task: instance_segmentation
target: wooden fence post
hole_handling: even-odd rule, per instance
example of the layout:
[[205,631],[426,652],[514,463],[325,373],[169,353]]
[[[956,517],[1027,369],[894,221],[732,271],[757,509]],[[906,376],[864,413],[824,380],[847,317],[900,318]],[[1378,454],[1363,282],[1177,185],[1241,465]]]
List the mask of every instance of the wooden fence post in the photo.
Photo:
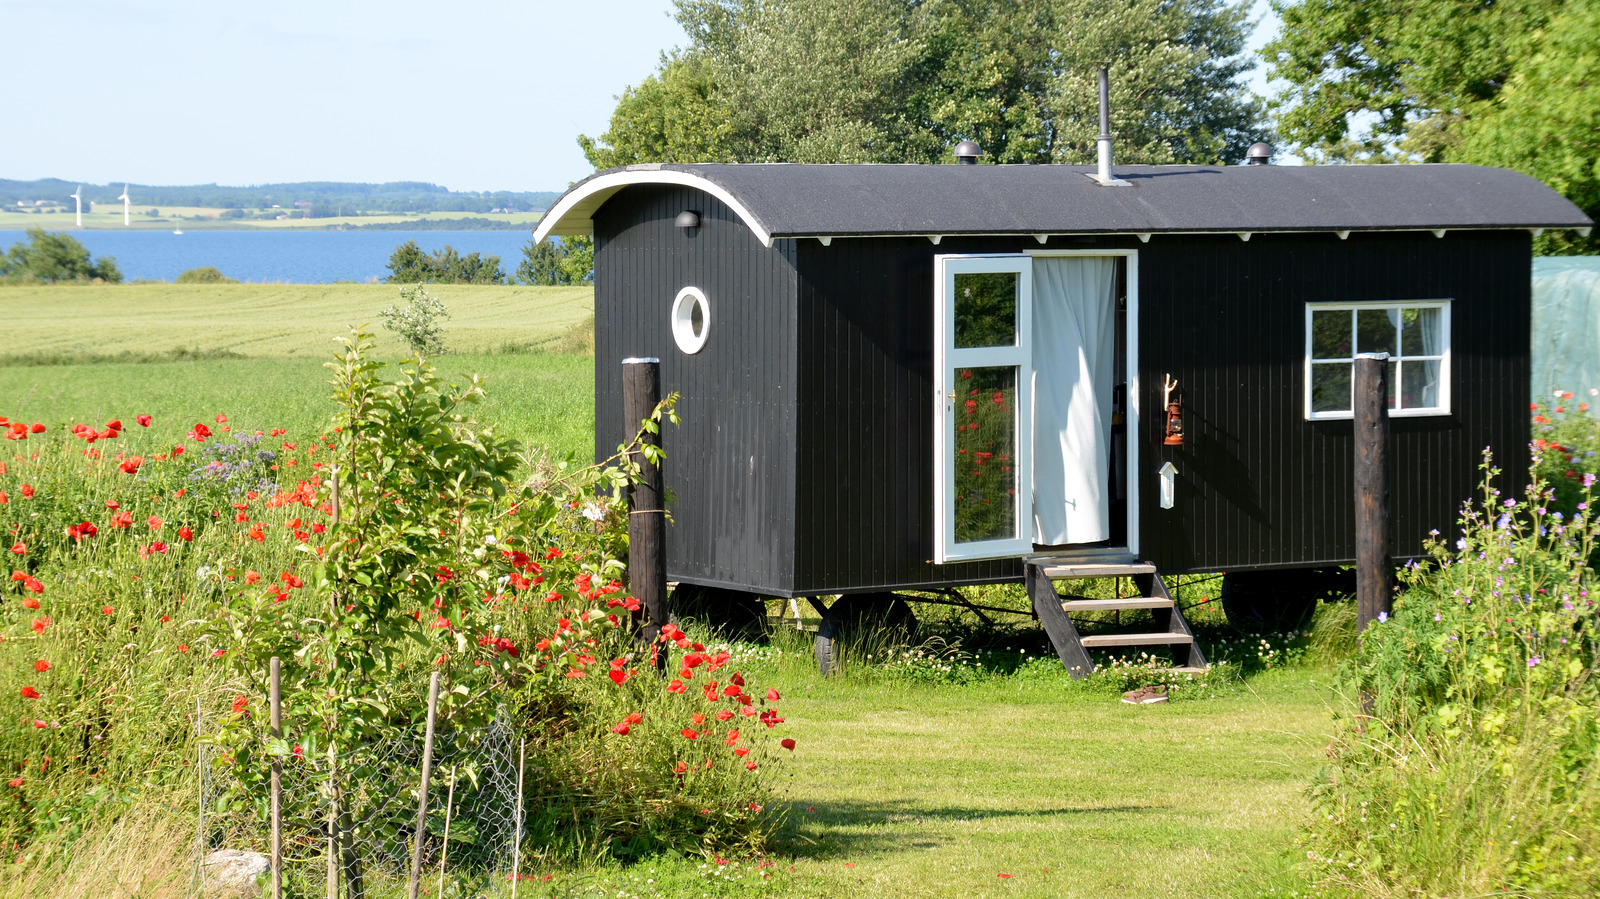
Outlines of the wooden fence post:
[[1372,622],[1388,615],[1392,608],[1395,579],[1390,551],[1391,539],[1389,464],[1389,355],[1384,353],[1357,355],[1354,360],[1353,414],[1354,420],[1354,464],[1357,579],[1358,632],[1363,632]]
[[[271,811],[270,861],[271,867],[271,899],[282,899],[282,759],[281,755],[273,754],[271,765],[270,799]],[[279,657],[273,655],[269,662],[270,736],[275,740],[282,739],[281,692],[281,662]]]
[[[641,642],[652,645],[669,618],[666,593],[665,548],[665,525],[663,507],[664,480],[660,467],[635,450],[632,459],[640,468],[640,480],[629,489],[629,539],[628,581],[630,593],[644,605],[646,621],[640,635]],[[649,357],[623,359],[623,377],[625,436],[631,438],[660,403],[659,358]],[[660,433],[643,433],[641,443],[660,447]],[[665,656],[657,656],[657,670],[665,670]]]
[[422,848],[427,810],[429,785],[432,767],[435,726],[441,672],[435,671],[431,674],[424,743],[417,819],[415,828],[413,851],[408,888],[408,899],[417,899],[419,894],[422,858]]

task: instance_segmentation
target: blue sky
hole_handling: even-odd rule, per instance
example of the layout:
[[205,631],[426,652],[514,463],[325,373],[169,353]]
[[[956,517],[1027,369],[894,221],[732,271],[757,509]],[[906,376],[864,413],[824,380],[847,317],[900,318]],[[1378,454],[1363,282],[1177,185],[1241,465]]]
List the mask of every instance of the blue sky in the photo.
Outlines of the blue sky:
[[[588,0],[584,2],[464,0],[285,0],[245,3],[205,0],[0,0],[0,33],[6,36],[7,109],[0,123],[0,177],[18,179],[47,177],[154,184],[244,184],[311,180],[435,182],[457,190],[557,190],[590,172],[574,138],[603,132],[617,94],[651,74],[662,51],[684,42],[667,0]],[[1258,47],[1277,24],[1272,19],[1251,44]],[[1263,0],[1257,0],[1258,16],[1271,17]]]

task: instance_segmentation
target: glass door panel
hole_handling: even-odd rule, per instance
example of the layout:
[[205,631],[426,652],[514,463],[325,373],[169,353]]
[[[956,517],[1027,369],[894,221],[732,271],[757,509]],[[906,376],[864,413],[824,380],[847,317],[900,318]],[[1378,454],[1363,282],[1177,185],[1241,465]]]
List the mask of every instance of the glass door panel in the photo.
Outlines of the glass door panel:
[[966,257],[942,256],[937,258],[935,405],[935,562],[1018,556],[1032,549],[1031,483],[1029,476],[1031,393],[1030,377],[1031,261],[1027,256]]

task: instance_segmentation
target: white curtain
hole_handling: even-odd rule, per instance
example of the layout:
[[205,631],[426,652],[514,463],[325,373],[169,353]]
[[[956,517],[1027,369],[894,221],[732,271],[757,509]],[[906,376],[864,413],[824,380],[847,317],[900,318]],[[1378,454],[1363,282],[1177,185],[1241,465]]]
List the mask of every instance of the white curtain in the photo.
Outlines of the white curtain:
[[1109,538],[1109,460],[1115,329],[1115,257],[1037,257],[1033,268],[1033,444],[1035,541],[1053,545],[1102,541]]

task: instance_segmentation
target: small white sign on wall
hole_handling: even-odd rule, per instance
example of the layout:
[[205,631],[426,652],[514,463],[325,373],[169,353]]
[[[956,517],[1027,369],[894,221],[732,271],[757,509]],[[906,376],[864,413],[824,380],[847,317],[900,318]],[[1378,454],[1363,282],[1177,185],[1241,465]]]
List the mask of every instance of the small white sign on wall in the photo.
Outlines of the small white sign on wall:
[[1161,509],[1173,509],[1175,502],[1175,490],[1177,469],[1170,460],[1159,469],[1160,481],[1159,501]]

